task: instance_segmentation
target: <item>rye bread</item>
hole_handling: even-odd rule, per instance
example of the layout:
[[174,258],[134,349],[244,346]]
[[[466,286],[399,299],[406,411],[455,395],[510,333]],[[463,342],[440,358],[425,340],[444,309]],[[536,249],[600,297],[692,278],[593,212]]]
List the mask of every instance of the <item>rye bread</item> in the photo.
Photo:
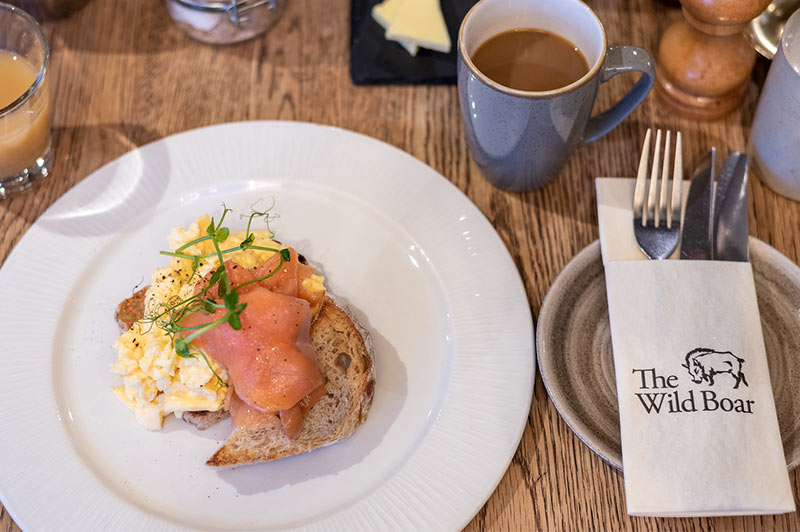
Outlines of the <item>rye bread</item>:
[[[321,310],[312,324],[310,334],[312,344],[316,350],[321,371],[325,379],[325,394],[308,413],[300,433],[292,440],[286,437],[280,424],[252,430],[237,427],[218,451],[207,461],[206,465],[228,467],[281,458],[308,451],[349,437],[366,418],[374,393],[375,368],[370,335],[346,308],[326,295]],[[121,327],[127,328],[143,315],[145,287],[119,305],[116,315]],[[228,411],[185,412],[182,417],[202,431],[229,417]]]

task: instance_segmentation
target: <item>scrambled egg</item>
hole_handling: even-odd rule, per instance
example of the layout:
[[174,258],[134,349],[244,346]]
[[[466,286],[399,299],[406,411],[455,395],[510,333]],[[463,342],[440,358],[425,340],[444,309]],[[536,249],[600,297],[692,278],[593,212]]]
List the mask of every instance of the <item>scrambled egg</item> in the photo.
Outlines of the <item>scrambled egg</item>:
[[[137,421],[147,430],[160,430],[164,416],[172,414],[179,418],[184,411],[214,411],[222,408],[229,388],[219,383],[214,371],[226,382],[228,374],[210,359],[214,372],[202,357],[184,358],[177,354],[167,333],[155,323],[137,322],[114,343],[119,358],[111,365],[111,371],[118,377],[113,391],[122,403],[134,411]],[[192,260],[173,257],[168,265],[157,269],[152,274],[152,282],[145,296],[145,317],[157,315],[168,306],[193,295],[195,285],[206,275],[220,265],[216,257],[202,258],[196,273],[192,275]],[[206,234],[210,219],[206,214],[186,228],[174,228],[167,239],[172,251]],[[233,261],[246,269],[261,265],[275,253],[262,250],[244,250],[224,254],[224,259]],[[253,231],[255,238],[254,245],[281,249],[286,247],[273,241],[268,230]],[[209,254],[215,252],[212,241],[208,240],[189,247],[182,252],[193,255]],[[324,291],[323,276],[313,275],[301,281],[308,291]],[[237,247],[246,237],[245,232],[231,233],[225,242],[219,245],[222,250]]]

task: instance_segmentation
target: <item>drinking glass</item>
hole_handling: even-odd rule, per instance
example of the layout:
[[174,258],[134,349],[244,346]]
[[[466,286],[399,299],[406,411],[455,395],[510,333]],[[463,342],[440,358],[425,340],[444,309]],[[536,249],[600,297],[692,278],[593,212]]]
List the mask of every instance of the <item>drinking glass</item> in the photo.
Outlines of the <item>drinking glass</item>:
[[52,156],[51,139],[51,107],[46,74],[50,50],[43,30],[31,16],[19,8],[0,2],[0,152],[0,199],[12,193],[23,190],[51,173]]

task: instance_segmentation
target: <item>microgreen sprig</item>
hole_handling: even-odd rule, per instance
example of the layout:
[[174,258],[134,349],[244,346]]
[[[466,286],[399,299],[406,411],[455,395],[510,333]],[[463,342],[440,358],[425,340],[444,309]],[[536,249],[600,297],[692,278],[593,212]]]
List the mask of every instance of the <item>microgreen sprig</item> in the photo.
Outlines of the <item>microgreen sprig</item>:
[[[169,305],[163,305],[153,314],[145,316],[139,323],[155,324],[168,335],[177,354],[183,358],[194,358],[198,355],[202,357],[217,379],[218,386],[227,386],[216,372],[206,354],[192,342],[201,335],[217,327],[226,323],[234,330],[242,330],[241,315],[248,304],[239,302],[239,291],[242,287],[268,279],[282,269],[284,263],[291,261],[291,255],[288,249],[278,249],[255,245],[255,234],[250,230],[254,219],[261,218],[265,220],[271,239],[275,235],[269,228],[270,217],[275,217],[270,212],[274,205],[274,201],[268,210],[258,211],[251,207],[244,240],[235,247],[221,249],[221,245],[230,237],[230,229],[223,225],[226,216],[231,210],[223,203],[223,212],[216,224],[213,217],[205,231],[205,235],[184,244],[173,251],[160,251],[164,255],[192,261],[192,276],[196,275],[202,259],[217,257],[219,265],[211,274],[202,290],[184,300],[171,301]],[[236,286],[232,286],[224,265],[224,255],[245,250],[258,250],[272,252],[278,254],[279,264],[267,274],[244,282]],[[191,314],[198,312],[208,315],[224,309],[225,313],[217,319],[206,324],[195,326],[185,326],[180,323]],[[193,254],[185,252],[189,247],[208,241],[214,246],[214,252],[202,254]],[[217,297],[221,299],[221,303],[207,293],[216,286]]]

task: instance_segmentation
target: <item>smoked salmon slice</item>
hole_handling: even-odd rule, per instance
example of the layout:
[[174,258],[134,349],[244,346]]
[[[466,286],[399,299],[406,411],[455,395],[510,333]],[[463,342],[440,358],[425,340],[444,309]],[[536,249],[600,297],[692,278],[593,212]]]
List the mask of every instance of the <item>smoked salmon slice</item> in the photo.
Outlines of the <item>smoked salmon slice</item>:
[[238,427],[252,430],[269,427],[274,427],[281,426],[282,422],[277,412],[268,412],[257,409],[244,402],[235,392],[231,395],[230,406],[231,421],[234,427]]
[[[277,253],[271,257],[259,267],[247,269],[229,260],[224,263],[232,289],[252,280],[266,276],[271,273],[280,265],[280,271],[265,279],[243,286],[238,290],[240,294],[248,292],[254,288],[260,286],[277,293],[301,298],[309,302],[311,308],[317,308],[324,295],[324,291],[311,292],[303,285],[302,280],[316,273],[312,267],[300,262],[296,250],[289,248],[290,260],[282,263],[280,257]],[[214,299],[218,297],[217,285],[213,285],[206,294],[209,298]],[[209,276],[194,289],[197,293],[206,286]]]
[[[310,338],[311,316],[309,302],[294,296],[276,292],[254,283],[242,289],[238,302],[247,305],[240,315],[242,330],[235,330],[226,323],[213,328],[194,339],[193,343],[227,370],[239,398],[255,408],[269,412],[288,410],[324,383]],[[208,324],[225,316],[225,308],[211,314],[196,312],[186,317],[180,325],[187,327]],[[284,285],[279,279],[277,289]]]
[[304,419],[308,412],[325,393],[324,383],[291,408],[277,413],[260,410],[251,406],[241,399],[235,392],[231,394],[230,411],[233,426],[250,430],[280,426],[285,435],[290,439],[294,439],[302,428]]

